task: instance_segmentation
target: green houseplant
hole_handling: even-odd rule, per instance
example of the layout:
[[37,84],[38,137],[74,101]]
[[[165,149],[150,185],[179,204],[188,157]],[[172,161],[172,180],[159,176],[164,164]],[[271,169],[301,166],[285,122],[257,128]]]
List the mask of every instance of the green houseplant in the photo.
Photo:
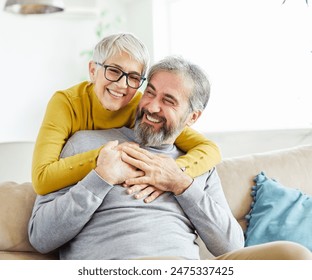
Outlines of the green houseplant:
[[[121,18],[118,16],[116,16],[113,20],[109,20],[108,17],[108,12],[104,10],[100,13],[99,20],[95,28],[95,34],[98,41],[102,39],[104,37],[105,33],[107,33],[113,28],[115,28],[120,25],[121,21]],[[91,49],[83,50],[80,54],[81,56],[85,56],[89,61],[92,57],[93,53],[93,48]]]
[[[104,10],[100,13],[98,22],[97,23],[95,27],[95,36],[98,42],[108,33],[113,31],[111,30],[116,30],[120,25],[122,22],[122,20],[120,16],[115,16],[115,17],[111,19],[108,12]],[[87,60],[88,63],[92,58],[93,54],[93,46],[89,48],[84,50],[80,51],[80,56]],[[80,79],[87,80],[89,75],[85,74],[84,73],[84,76]]]

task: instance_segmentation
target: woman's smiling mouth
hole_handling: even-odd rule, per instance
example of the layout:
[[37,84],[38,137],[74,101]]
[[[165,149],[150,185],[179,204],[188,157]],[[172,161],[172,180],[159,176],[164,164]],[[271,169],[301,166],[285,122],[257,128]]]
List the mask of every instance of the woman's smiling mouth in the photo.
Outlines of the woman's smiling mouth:
[[108,93],[113,96],[116,97],[120,98],[121,97],[125,96],[125,94],[118,92],[108,89],[107,88]]

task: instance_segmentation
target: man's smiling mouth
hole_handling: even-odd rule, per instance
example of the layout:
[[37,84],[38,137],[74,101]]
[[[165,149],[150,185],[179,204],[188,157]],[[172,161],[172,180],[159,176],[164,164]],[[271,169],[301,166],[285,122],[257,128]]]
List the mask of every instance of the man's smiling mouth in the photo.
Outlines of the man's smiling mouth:
[[159,119],[153,118],[153,117],[147,114],[146,115],[146,119],[151,122],[155,123],[159,123],[162,121]]

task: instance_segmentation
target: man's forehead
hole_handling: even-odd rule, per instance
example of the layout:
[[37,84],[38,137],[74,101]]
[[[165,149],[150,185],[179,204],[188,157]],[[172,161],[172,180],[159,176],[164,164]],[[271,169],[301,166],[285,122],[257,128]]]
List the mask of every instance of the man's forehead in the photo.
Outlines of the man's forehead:
[[164,71],[160,71],[153,74],[148,83],[154,89],[163,89],[165,88],[170,89],[174,91],[178,89],[185,88],[185,85],[182,77],[180,74],[173,72]]
[[178,98],[183,98],[188,97],[192,90],[191,83],[190,83],[186,81],[184,76],[181,74],[174,72],[163,71],[159,71],[152,75],[152,76],[148,82],[147,86],[151,88],[156,91],[158,91],[165,94],[170,94],[177,97]]

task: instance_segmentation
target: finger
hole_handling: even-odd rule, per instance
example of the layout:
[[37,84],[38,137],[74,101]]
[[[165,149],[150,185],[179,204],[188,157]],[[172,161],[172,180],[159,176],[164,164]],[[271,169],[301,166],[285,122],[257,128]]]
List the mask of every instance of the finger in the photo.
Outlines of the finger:
[[146,174],[142,171],[140,170],[135,170],[131,173],[130,177],[131,175],[131,178],[135,178],[142,177]]
[[107,144],[102,148],[107,150],[111,149],[114,149],[118,144],[118,140],[113,140],[115,141],[111,141],[107,142]]
[[152,193],[146,198],[144,200],[145,203],[149,203],[153,201],[157,198],[162,194],[165,192],[160,190],[156,190]]
[[141,191],[141,190],[146,188],[148,185],[144,184],[142,185],[135,185],[128,187],[127,192],[128,194],[132,194],[136,192]]
[[153,160],[154,156],[154,154],[148,151],[137,146],[124,146],[123,149],[127,154],[134,158],[139,159],[143,161],[148,162],[148,160]]
[[142,184],[149,185],[153,185],[153,182],[152,182],[150,177],[146,176],[143,176],[135,178],[130,178],[125,181],[126,184],[129,185],[144,185]]
[[119,144],[117,148],[118,150],[122,150],[122,147],[126,146],[131,147],[138,146],[140,145],[134,142],[124,142],[120,144]]
[[145,162],[134,158],[130,156],[126,153],[123,151],[121,154],[121,159],[125,162],[135,167],[140,170],[144,171],[145,172],[149,170],[149,166]]
[[146,196],[148,196],[153,193],[155,189],[153,187],[149,186],[145,188],[133,196],[137,199],[140,199]]
[[125,142],[121,144],[125,145],[123,146],[135,147],[139,147],[139,144],[134,142]]

